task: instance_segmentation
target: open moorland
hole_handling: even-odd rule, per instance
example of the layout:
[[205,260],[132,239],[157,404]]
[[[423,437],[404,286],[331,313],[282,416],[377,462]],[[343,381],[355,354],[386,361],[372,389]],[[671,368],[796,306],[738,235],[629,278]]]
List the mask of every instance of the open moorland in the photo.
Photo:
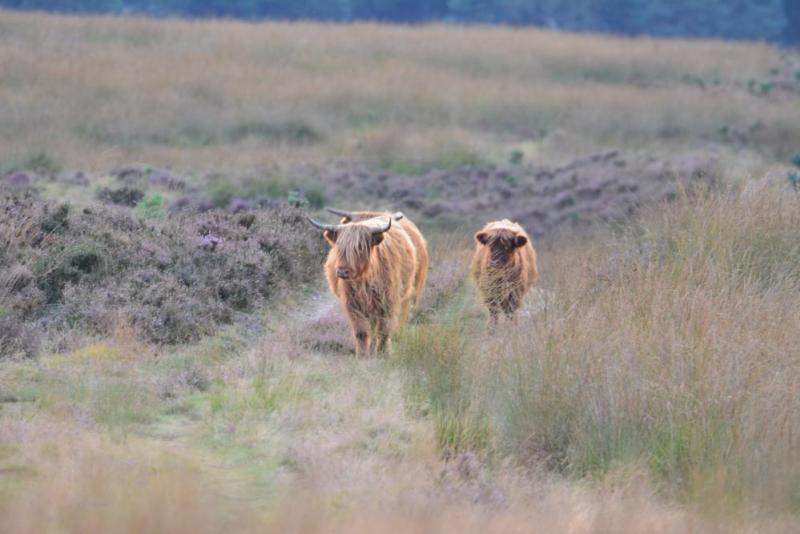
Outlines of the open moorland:
[[[71,17],[0,12],[0,530],[6,532],[377,532],[798,532],[800,523],[800,54],[764,44],[619,38],[498,27],[344,25],[153,20],[111,17]],[[404,211],[428,237],[431,265],[426,293],[387,355],[357,359],[347,323],[323,279],[324,239],[304,220],[308,214],[333,222],[323,206]],[[518,323],[491,329],[468,274],[474,232],[490,219],[514,218],[527,228],[539,253],[541,280],[525,301]]]

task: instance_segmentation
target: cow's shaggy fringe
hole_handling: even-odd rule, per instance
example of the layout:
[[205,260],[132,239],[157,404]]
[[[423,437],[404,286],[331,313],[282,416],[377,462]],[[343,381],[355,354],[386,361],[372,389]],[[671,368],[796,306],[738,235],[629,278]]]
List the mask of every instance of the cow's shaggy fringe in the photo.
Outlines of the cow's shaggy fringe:
[[582,240],[541,250],[543,282],[530,296],[517,328],[503,328],[489,336],[482,330],[474,294],[462,293],[436,314],[437,324],[418,324],[396,344],[395,355],[408,371],[413,397],[434,410],[440,446],[447,450],[474,450],[488,458],[510,458],[525,466],[541,466],[569,476],[594,478],[622,468],[644,468],[662,495],[710,512],[765,513],[769,511],[797,513],[800,498],[800,394],[800,205],[796,195],[770,190],[708,195],[650,211],[629,233],[606,240]]

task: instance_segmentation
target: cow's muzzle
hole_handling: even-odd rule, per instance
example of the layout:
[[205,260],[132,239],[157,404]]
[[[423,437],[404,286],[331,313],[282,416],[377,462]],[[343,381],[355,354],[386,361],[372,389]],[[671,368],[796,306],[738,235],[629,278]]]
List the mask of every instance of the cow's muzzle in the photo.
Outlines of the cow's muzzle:
[[352,274],[350,270],[346,268],[337,268],[336,270],[336,274],[338,278],[345,280],[350,279]]

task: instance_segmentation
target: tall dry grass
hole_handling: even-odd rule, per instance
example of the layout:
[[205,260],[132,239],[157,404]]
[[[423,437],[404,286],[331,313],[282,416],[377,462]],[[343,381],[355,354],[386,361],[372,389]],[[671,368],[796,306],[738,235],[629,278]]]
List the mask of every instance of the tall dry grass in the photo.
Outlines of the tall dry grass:
[[433,270],[421,312],[396,344],[392,361],[342,358],[341,343],[319,327],[330,322],[324,298],[303,309],[287,305],[288,320],[324,342],[320,352],[303,345],[300,334],[281,321],[251,347],[234,334],[217,336],[198,346],[151,357],[127,335],[68,354],[0,366],[0,530],[12,532],[104,531],[372,532],[378,530],[425,532],[793,532],[798,529],[797,380],[800,375],[798,304],[800,204],[795,193],[754,190],[687,198],[649,212],[629,231],[604,239],[563,242],[541,248],[542,287],[529,298],[518,327],[503,324],[491,335],[485,331],[485,317],[466,278],[469,236],[441,236],[430,239]]
[[502,328],[488,334],[474,318],[474,301],[455,299],[437,315],[437,322],[415,325],[396,346],[397,357],[408,372],[413,401],[431,407],[441,448],[477,451],[490,461],[509,457],[526,466],[543,466],[571,477],[593,479],[622,470],[645,471],[662,495],[708,513],[763,514],[800,513],[800,435],[800,237],[800,203],[795,193],[762,189],[702,196],[652,210],[632,229],[612,239],[559,244],[542,252],[544,278],[537,306],[516,328]]
[[[658,151],[660,146],[727,141],[720,132],[745,132],[746,142],[782,159],[798,146],[800,113],[791,95],[752,95],[748,83],[770,81],[774,68],[790,77],[799,62],[764,44],[615,38],[523,29],[437,26],[390,27],[371,24],[247,23],[227,21],[172,21],[106,17],[76,17],[0,12],[0,162],[10,164],[42,150],[68,167],[104,169],[132,161],[206,169],[261,167],[277,162],[314,161],[343,157],[368,160],[388,143],[402,146],[406,137],[449,139],[458,154],[476,150],[485,158],[507,157],[507,144],[523,140],[562,139],[549,145],[547,157],[560,158],[600,147],[624,145]],[[452,159],[453,146],[442,157]]]
[[[380,531],[403,532],[484,532],[495,533],[553,531],[577,534],[650,531],[660,533],[699,532],[790,532],[793,524],[785,518],[759,522],[722,520],[711,520],[688,510],[665,505],[654,495],[650,486],[640,477],[612,480],[599,484],[575,484],[544,478],[526,482],[522,491],[510,491],[499,504],[474,503],[460,491],[482,484],[479,480],[461,481],[462,487],[453,486],[452,475],[464,478],[451,469],[431,486],[429,480],[419,480],[409,487],[402,473],[384,473],[383,484],[367,498],[342,495],[339,504],[305,484],[299,484],[276,500],[272,507],[259,507],[255,499],[231,497],[228,486],[232,481],[209,479],[195,459],[182,455],[180,450],[159,450],[144,442],[119,443],[101,439],[51,420],[45,428],[29,420],[12,425],[0,425],[0,435],[8,447],[19,447],[36,468],[8,465],[0,454],[0,464],[8,475],[23,478],[13,499],[0,499],[3,531],[15,534],[73,532],[134,533],[143,532],[199,533],[228,531],[243,532],[306,533],[324,532],[359,533]],[[424,478],[425,473],[415,470],[407,474]]]

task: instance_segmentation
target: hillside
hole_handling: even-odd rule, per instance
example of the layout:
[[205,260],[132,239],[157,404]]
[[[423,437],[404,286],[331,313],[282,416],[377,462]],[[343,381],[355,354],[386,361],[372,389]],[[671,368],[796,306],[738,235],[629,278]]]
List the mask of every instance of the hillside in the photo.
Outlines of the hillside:
[[[763,44],[619,38],[510,28],[155,20],[0,13],[0,524],[4,532],[477,532],[797,532],[800,528],[800,298],[800,57]],[[321,273],[326,243],[305,216],[336,220],[321,208],[329,206],[401,210],[423,228],[432,258],[426,293],[387,355],[357,360],[348,326]],[[468,275],[474,232],[489,219],[509,216],[526,225],[538,251],[541,277],[514,323],[491,329]]]

